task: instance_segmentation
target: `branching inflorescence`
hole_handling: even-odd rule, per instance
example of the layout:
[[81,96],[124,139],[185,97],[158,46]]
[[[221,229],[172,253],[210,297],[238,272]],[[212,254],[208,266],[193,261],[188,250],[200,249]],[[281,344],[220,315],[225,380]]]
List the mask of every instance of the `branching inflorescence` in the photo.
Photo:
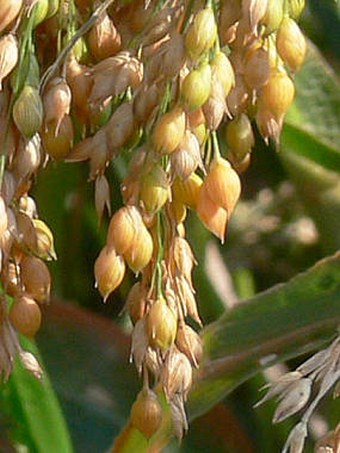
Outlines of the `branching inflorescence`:
[[[45,261],[56,258],[52,232],[39,217],[35,203],[28,194],[36,173],[50,160],[89,163],[89,180],[95,183],[95,206],[100,220],[106,212],[111,216],[110,189],[106,174],[109,163],[122,154],[130,162],[121,187],[123,206],[112,214],[105,243],[94,264],[96,285],[104,300],[120,285],[128,268],[139,278],[128,294],[126,306],[133,325],[131,356],[143,380],[143,387],[131,410],[130,424],[150,439],[161,425],[163,411],[160,399],[165,399],[171,410],[175,435],[181,438],[187,426],[184,404],[192,383],[192,369],[198,367],[202,354],[202,345],[197,329],[202,325],[195,299],[192,271],[196,262],[185,233],[185,221],[188,209],[194,210],[205,227],[224,242],[228,222],[241,193],[240,173],[248,167],[254,140],[254,126],[265,140],[278,143],[284,116],[294,98],[293,73],[302,65],[307,44],[296,22],[305,4],[302,0],[149,1],[145,0],[96,2],[89,0],[4,0],[0,10],[0,135],[1,157],[0,177],[1,313],[0,372],[8,378],[15,354],[20,354],[28,368],[39,375],[39,368],[31,356],[21,350],[15,332],[32,337],[39,328],[41,317],[40,305],[49,299],[51,280]],[[311,378],[303,376],[298,382],[306,387]]]

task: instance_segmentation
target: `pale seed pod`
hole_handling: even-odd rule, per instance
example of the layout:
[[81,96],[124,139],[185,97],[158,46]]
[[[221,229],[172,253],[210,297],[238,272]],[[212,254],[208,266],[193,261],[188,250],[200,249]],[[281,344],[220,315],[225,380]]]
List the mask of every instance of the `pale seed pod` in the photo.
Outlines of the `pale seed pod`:
[[18,43],[17,38],[11,33],[4,36],[0,39],[0,92],[2,89],[2,82],[5,77],[10,74],[17,64],[19,56]]
[[46,19],[47,19],[55,15],[58,11],[60,4],[60,0],[49,0],[48,5],[48,10],[46,15]]
[[177,227],[184,222],[185,219],[187,214],[187,209],[185,205],[179,201],[173,199],[168,205],[169,213],[170,218],[174,220],[177,226]]
[[75,57],[71,55],[66,64],[66,79],[69,86],[71,90],[72,96],[72,101],[76,108],[77,116],[83,124],[88,121],[89,110],[88,102],[84,102],[84,99],[88,99],[90,93],[91,87],[91,83],[90,70],[86,66],[79,64]]
[[50,122],[46,126],[42,128],[41,137],[43,147],[45,152],[51,157],[57,161],[61,160],[67,157],[70,152],[73,145],[74,135],[73,124],[71,119],[69,115],[65,115],[61,121],[59,127],[56,121]]
[[169,259],[170,269],[173,277],[178,276],[182,276],[186,279],[190,286],[193,292],[194,292],[191,275],[193,268],[194,264],[198,264],[195,259],[191,248],[188,242],[184,238],[180,237],[175,237],[172,242],[170,246],[169,253]]
[[248,89],[246,85],[242,76],[236,73],[236,79],[235,86],[231,90],[227,98],[227,107],[228,111],[232,116],[236,116],[236,115],[241,113],[246,110],[248,104],[249,98],[249,94]]
[[12,171],[15,176],[18,180],[29,179],[38,169],[40,165],[42,156],[41,155],[41,141],[40,136],[37,132],[34,136],[27,141],[22,138],[20,142],[12,163]]
[[103,298],[104,303],[109,296],[121,283],[124,277],[125,273],[125,264],[123,258],[119,255],[117,255],[116,251],[112,248],[110,251],[107,246],[104,246],[96,260],[94,266],[94,271],[96,283],[96,286]]
[[181,90],[181,97],[184,104],[186,108],[190,111],[196,110],[202,106],[207,100],[210,94],[211,88],[211,73],[212,73],[210,65],[206,63],[204,63],[196,69],[194,69],[186,75],[182,83]]
[[98,218],[98,222],[100,225],[104,212],[105,208],[106,208],[109,216],[111,216],[110,192],[110,186],[105,175],[101,175],[96,178],[95,183],[95,205]]
[[[159,41],[163,41],[172,31],[174,24],[178,17],[179,7],[163,7],[156,13],[151,11],[151,7],[147,8],[144,7],[145,11],[144,12],[145,16],[141,22],[144,22],[143,31],[143,35],[141,39],[141,45],[146,46],[157,45]],[[140,12],[135,9],[136,13],[135,16],[137,20],[137,16],[141,16]]]
[[198,367],[203,355],[203,346],[202,341],[200,337],[189,325],[185,324],[181,324],[178,328],[176,339],[176,345],[180,352],[181,352],[187,356],[193,366]]
[[33,26],[34,28],[45,20],[49,9],[49,0],[35,0],[32,5],[32,9],[31,14],[34,14]]
[[32,219],[27,215],[20,211],[16,213],[17,235],[15,238],[16,242],[15,243],[18,249],[24,251],[25,253],[34,251],[37,247],[37,240],[36,233]]
[[38,90],[26,84],[13,105],[13,118],[16,125],[20,132],[27,138],[32,138],[41,127],[43,119],[43,104]]
[[115,55],[119,50],[121,46],[121,37],[113,23],[107,13],[104,13],[97,21],[90,31],[88,37],[88,41],[90,50],[92,55],[98,60],[102,60],[108,57]]
[[244,72],[243,76],[246,84],[250,89],[258,91],[267,83],[270,75],[270,61],[268,52],[262,47],[256,47],[252,46],[254,47],[249,48],[244,57]]
[[233,155],[237,161],[242,161],[251,150],[255,143],[255,140],[250,120],[246,114],[242,113],[242,114],[235,118],[227,124],[226,129],[226,140],[229,147]]
[[92,77],[92,85],[90,95],[88,101],[90,105],[94,107],[96,106],[101,107],[113,97],[122,94],[129,86],[133,89],[135,89],[141,84],[143,77],[143,65],[139,60],[126,51],[122,51],[113,57],[109,57],[101,61],[91,69]]
[[265,26],[265,30],[264,32],[266,36],[278,29],[282,21],[283,17],[283,9],[285,1],[283,0],[268,0],[266,12],[264,16],[261,20],[261,24]]
[[207,129],[205,124],[201,124],[192,129],[192,131],[196,137],[201,147],[204,144],[207,137]]
[[152,140],[155,150],[163,154],[171,154],[179,145],[184,135],[186,123],[186,116],[182,108],[176,107],[170,111],[161,116],[154,128],[152,135]]
[[285,114],[293,101],[295,93],[295,88],[292,79],[284,72],[276,70],[273,70],[270,75],[268,82],[263,88],[259,96],[259,109],[262,109],[271,113],[274,118],[278,120]]
[[91,150],[89,158],[90,158],[90,167],[89,180],[93,180],[99,175],[104,174],[106,168],[109,164],[112,154],[109,149],[106,131],[103,127],[91,138],[93,139],[92,144],[89,144]]
[[284,62],[294,71],[298,70],[301,66],[305,58],[307,46],[305,38],[297,23],[292,19],[286,16],[283,20],[277,33],[276,42],[276,46],[278,53]]
[[14,328],[19,332],[24,335],[28,337],[33,337],[39,329],[41,324],[41,312],[39,307],[35,300],[27,295],[23,295],[16,298],[13,304],[9,313],[9,319]]
[[[18,143],[18,139],[20,135],[14,125],[12,121],[9,122],[5,116],[0,116],[0,148],[4,156],[6,156],[7,167],[10,167],[12,163]],[[7,112],[7,106],[4,106],[3,113]],[[2,107],[0,104],[0,110]]]
[[278,118],[274,117],[272,113],[259,105],[257,109],[255,118],[257,126],[263,138],[268,145],[269,141],[269,138],[273,138],[278,145],[282,127],[283,119],[283,114]]
[[222,158],[217,158],[212,161],[206,178],[204,182],[204,186],[208,197],[212,200],[219,206],[226,210],[228,214],[228,217],[230,217],[240,196],[241,190],[241,185],[239,176],[233,169],[228,161]]
[[180,302],[181,306],[184,316],[188,315],[202,328],[202,322],[199,315],[196,301],[192,290],[189,284],[185,278],[181,277],[175,277],[175,286],[177,294],[178,299]]
[[[1,234],[0,230],[0,249],[2,252],[2,256],[3,262],[9,259],[14,241],[14,238],[17,232],[17,228],[15,216],[11,208],[7,208],[4,216],[1,207],[1,201],[0,204],[0,214],[1,218],[0,225],[0,229],[2,229],[7,219],[7,228]],[[0,201],[2,198],[0,195]],[[1,269],[1,263],[0,266]]]
[[205,184],[203,184],[199,191],[197,204],[196,211],[199,218],[207,229],[220,239],[223,245],[224,242],[228,220],[228,214],[226,210],[220,206],[208,196]]
[[146,297],[147,293],[146,289],[141,282],[136,282],[131,288],[127,296],[126,304],[131,320],[134,325],[141,319],[145,317],[146,311]]
[[137,274],[148,265],[152,257],[153,251],[153,242],[152,237],[147,229],[144,225],[139,229],[134,241],[126,251],[124,254],[124,257],[128,265],[133,272]]
[[7,229],[8,225],[8,221],[6,205],[4,200],[2,196],[0,194],[0,240]]
[[209,6],[199,11],[194,18],[193,22],[190,26],[185,37],[185,46],[188,54],[192,60],[196,60],[204,53],[212,48],[217,38],[217,27],[213,10]]
[[21,294],[22,290],[20,283],[20,277],[19,279],[20,271],[19,265],[14,262],[7,260],[2,267],[0,276],[4,291],[11,297],[17,297]]
[[106,131],[100,128],[97,133],[93,137],[88,137],[76,144],[65,159],[66,162],[80,162],[85,160],[90,159],[91,170],[90,179],[94,179],[98,174],[102,174],[107,166],[109,155],[107,144],[107,140]]
[[157,83],[159,79],[170,80],[178,74],[179,74],[183,67],[185,62],[185,53],[183,35],[178,33],[177,31],[173,31],[169,37],[160,44],[158,49],[152,55],[147,64],[145,77],[148,84]]
[[22,6],[23,2],[22,0],[2,0],[1,4],[0,15],[0,33],[13,21],[14,21],[19,14],[20,10]]
[[20,278],[25,290],[33,299],[39,303],[44,303],[49,301],[50,296],[51,282],[51,278],[50,273],[45,263],[40,259],[36,257],[32,256],[26,256],[21,260],[20,265]]
[[203,168],[203,164],[202,159],[200,152],[200,146],[198,140],[194,134],[188,130],[187,130],[177,150],[174,151],[171,155],[171,165],[174,174],[182,179],[187,179],[198,167]]
[[32,219],[38,217],[36,203],[34,199],[26,194],[24,194],[19,198],[18,203],[19,208],[21,212],[25,213],[27,215]]
[[187,124],[189,129],[193,130],[199,126],[204,125],[205,121],[205,119],[202,108],[200,108],[194,111],[188,112],[187,113]]
[[241,7],[241,2],[238,0],[231,0],[222,3],[220,7],[219,24],[218,31],[219,31],[221,47],[226,45],[232,43],[235,38],[235,29],[236,29],[242,14]]
[[162,408],[159,402],[156,394],[152,390],[144,388],[139,394],[131,409],[130,416],[130,422],[133,427],[137,429],[148,439],[149,439],[157,432],[160,427],[163,417],[162,412]]
[[140,183],[140,187],[139,198],[141,205],[146,212],[150,214],[153,214],[159,211],[169,198],[169,184],[167,176],[163,168],[159,165],[155,165],[154,167],[141,177]]
[[224,114],[228,112],[222,84],[216,77],[214,77],[212,83],[210,95],[207,101],[203,106],[203,112],[206,120],[206,124],[207,128],[211,131],[217,130],[224,116]]
[[248,20],[251,31],[256,37],[258,33],[257,29],[259,23],[264,16],[267,10],[268,0],[242,0],[242,8],[243,16]]
[[48,85],[45,91],[43,97],[44,115],[44,119],[46,126],[50,122],[56,123],[56,134],[58,134],[61,123],[64,117],[70,113],[71,103],[72,97],[71,90],[65,79],[59,77],[55,77]]
[[45,222],[41,221],[43,220],[33,218],[32,220],[35,230],[37,241],[37,245],[35,251],[37,256],[44,260],[56,260],[57,257],[54,246],[54,238],[52,232]]
[[15,177],[11,171],[5,170],[3,178],[1,191],[1,195],[6,205],[9,205],[13,199],[16,190],[17,184],[16,178]]
[[163,368],[161,372],[160,381],[168,400],[170,400],[177,394],[181,395],[185,402],[192,383],[192,368],[188,358],[174,346],[168,354]]
[[287,10],[285,11],[292,19],[297,20],[298,20],[305,6],[305,0],[288,0],[288,2],[286,2]]
[[142,318],[137,321],[133,328],[131,342],[131,350],[130,359],[134,361],[138,373],[141,373],[142,369],[142,365],[144,364],[144,360],[147,350],[149,347],[149,342],[146,330],[146,318]]
[[152,114],[159,103],[160,93],[159,84],[154,83],[150,86],[143,84],[139,87],[135,94],[133,101],[133,115],[137,123],[145,124]]
[[177,317],[171,308],[167,304],[165,298],[160,298],[152,303],[146,318],[146,327],[150,346],[155,349],[159,348],[162,350],[167,350],[174,342],[177,332]]
[[222,85],[225,97],[229,94],[230,90],[235,86],[235,76],[233,68],[228,57],[221,51],[217,51],[210,63],[212,71],[212,79],[217,78]]
[[110,151],[117,150],[126,144],[132,136],[135,131],[135,125],[133,111],[133,106],[132,102],[125,102],[118,107],[115,111],[106,125],[105,129],[107,137],[107,141],[108,147]]
[[107,236],[106,243],[109,249],[114,248],[118,254],[122,255],[134,244],[136,236],[139,234],[140,229],[144,228],[144,227],[141,215],[138,209],[134,206],[124,206],[114,213],[110,221]]
[[200,189],[203,183],[202,179],[196,173],[192,173],[188,178],[182,181],[180,178],[176,178],[172,186],[172,195],[173,200],[180,202],[192,209],[196,209],[197,202]]

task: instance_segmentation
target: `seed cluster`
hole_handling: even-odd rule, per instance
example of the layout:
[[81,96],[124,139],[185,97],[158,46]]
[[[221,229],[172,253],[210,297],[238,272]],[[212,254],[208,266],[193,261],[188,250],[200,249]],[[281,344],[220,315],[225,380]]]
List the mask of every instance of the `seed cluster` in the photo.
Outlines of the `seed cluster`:
[[[104,300],[120,285],[128,268],[140,277],[128,294],[126,306],[133,325],[131,356],[143,378],[143,387],[131,410],[130,424],[149,438],[158,430],[162,420],[162,395],[170,406],[175,434],[180,438],[187,427],[184,405],[192,383],[192,369],[198,366],[203,353],[201,341],[196,329],[202,325],[196,303],[192,275],[195,259],[185,235],[184,223],[189,209],[195,212],[207,229],[224,242],[227,225],[241,192],[239,173],[247,168],[254,143],[253,127],[257,127],[264,139],[278,142],[284,116],[294,97],[294,85],[291,75],[302,63],[307,45],[296,21],[305,3],[301,0],[151,1],[145,0],[106,2],[99,6],[91,0],[5,0],[0,10],[0,135],[1,157],[0,234],[2,299],[1,306],[2,320],[24,335],[33,336],[39,328],[41,317],[40,305],[48,300],[51,282],[46,260],[55,258],[52,232],[38,216],[34,201],[28,194],[36,173],[49,159],[89,163],[89,180],[95,182],[95,206],[100,220],[106,211],[111,215],[109,183],[105,173],[110,162],[118,155],[124,154],[130,158],[128,171],[121,185],[123,206],[112,215],[105,244],[94,264],[96,285]],[[9,312],[4,294],[15,300]],[[221,154],[221,142],[227,149],[228,159]],[[1,356],[0,371],[7,369]]]

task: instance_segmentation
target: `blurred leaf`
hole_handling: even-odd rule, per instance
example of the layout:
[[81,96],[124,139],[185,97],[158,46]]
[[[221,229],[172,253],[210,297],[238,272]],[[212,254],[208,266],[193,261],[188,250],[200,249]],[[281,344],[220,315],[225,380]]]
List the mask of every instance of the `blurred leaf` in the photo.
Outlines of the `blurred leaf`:
[[204,413],[239,385],[259,370],[290,357],[296,356],[314,348],[327,339],[330,339],[340,321],[340,253],[321,261],[308,271],[297,276],[287,283],[278,285],[267,291],[260,293],[246,302],[242,303],[223,315],[219,320],[206,327],[203,333],[205,352],[205,360],[196,376],[195,384],[190,394],[188,405],[190,417],[194,418]]
[[339,177],[340,169],[340,86],[339,81],[334,73],[314,47],[310,47],[308,58],[301,71],[297,74],[296,81],[298,94],[293,108],[287,116],[287,122],[282,135],[282,150],[279,154],[292,180],[298,189],[304,203],[315,222],[321,235],[321,241],[326,253],[334,253],[340,246],[340,181]]
[[[13,442],[17,445],[24,445],[28,447],[30,453],[46,453],[47,449],[50,453],[72,453],[73,449],[65,421],[47,373],[45,369],[43,378],[39,380],[22,367],[18,361],[7,384],[2,386],[3,390],[1,398],[5,412],[8,417],[11,424],[11,431],[10,436]],[[33,353],[38,359],[41,365],[41,359],[37,348],[34,343],[26,339],[22,339],[23,347]]]

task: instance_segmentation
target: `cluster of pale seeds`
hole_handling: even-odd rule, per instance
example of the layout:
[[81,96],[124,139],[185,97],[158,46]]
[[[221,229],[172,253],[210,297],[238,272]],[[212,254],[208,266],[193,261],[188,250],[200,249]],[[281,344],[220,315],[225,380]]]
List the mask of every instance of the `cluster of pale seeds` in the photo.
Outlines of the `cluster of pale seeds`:
[[[34,201],[28,194],[36,173],[49,160],[89,163],[89,179],[95,183],[95,204],[99,219],[107,212],[111,216],[109,183],[105,173],[110,163],[119,154],[129,159],[129,168],[121,186],[123,206],[112,215],[105,244],[94,265],[96,284],[104,300],[120,285],[128,268],[139,277],[127,298],[127,309],[133,324],[131,356],[143,378],[143,388],[132,407],[129,427],[141,431],[148,440],[160,428],[163,411],[160,400],[164,397],[171,409],[174,431],[180,439],[187,426],[184,406],[192,381],[192,369],[199,366],[203,346],[196,330],[201,325],[191,274],[196,261],[184,234],[187,209],[194,211],[205,226],[223,242],[228,222],[241,192],[239,173],[247,168],[254,143],[253,127],[257,127],[264,140],[278,142],[284,116],[294,98],[293,74],[302,64],[306,50],[306,42],[296,22],[304,6],[304,0],[147,1],[39,0],[3,0],[0,9],[0,247],[1,254],[0,372],[9,375],[15,354],[20,354],[29,369],[38,369],[31,356],[20,349],[15,332],[34,337],[42,319],[40,305],[49,300],[51,280],[45,261],[56,258],[51,230],[39,217]],[[227,150],[228,160],[221,155],[221,142]]]

